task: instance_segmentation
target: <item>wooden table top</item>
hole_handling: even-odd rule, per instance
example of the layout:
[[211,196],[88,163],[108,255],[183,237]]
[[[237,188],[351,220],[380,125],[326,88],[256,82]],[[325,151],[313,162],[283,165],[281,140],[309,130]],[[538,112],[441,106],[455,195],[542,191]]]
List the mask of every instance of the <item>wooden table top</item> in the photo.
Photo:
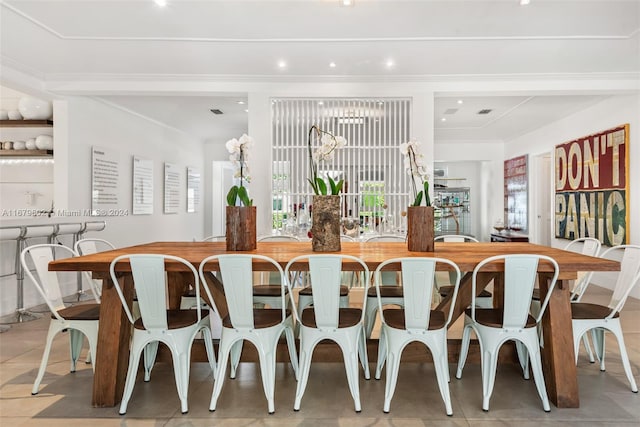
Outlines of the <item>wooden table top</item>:
[[[618,262],[584,255],[559,249],[528,243],[462,243],[436,242],[434,252],[408,252],[406,242],[342,242],[341,254],[347,254],[361,258],[371,270],[387,259],[399,257],[439,257],[449,259],[457,263],[461,271],[472,271],[481,260],[491,256],[503,254],[540,254],[554,258],[560,266],[560,279],[575,279],[577,271],[617,271],[621,268]],[[257,242],[257,250],[244,252],[227,252],[225,242],[154,242],[85,256],[54,261],[49,264],[49,271],[81,271],[108,272],[111,260],[120,255],[129,254],[166,254],[182,257],[197,267],[203,259],[210,255],[252,253],[271,257],[284,267],[288,261],[296,256],[318,254],[311,251],[311,242]],[[180,264],[167,262],[166,267],[168,271],[182,271],[187,268]],[[358,265],[343,262],[344,270],[359,269]],[[257,262],[253,264],[256,270],[269,269],[268,265]],[[128,263],[123,263],[117,267],[117,271],[129,271]],[[488,271],[501,271],[503,267],[496,263]],[[550,266],[540,265],[539,271],[549,271]],[[213,263],[206,269],[214,270],[218,267]]]

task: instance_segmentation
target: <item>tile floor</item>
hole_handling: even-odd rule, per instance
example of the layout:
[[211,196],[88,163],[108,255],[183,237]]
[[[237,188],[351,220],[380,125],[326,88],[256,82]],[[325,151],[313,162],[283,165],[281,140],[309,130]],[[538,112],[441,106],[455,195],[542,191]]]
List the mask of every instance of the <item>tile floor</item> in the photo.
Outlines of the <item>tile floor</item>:
[[[150,426],[311,426],[391,426],[488,427],[500,426],[537,427],[554,426],[560,423],[567,426],[640,426],[640,395],[631,392],[621,365],[615,340],[609,340],[607,372],[600,372],[597,365],[590,365],[583,351],[580,355],[578,368],[581,404],[580,409],[558,409],[553,406],[550,413],[543,412],[533,381],[524,381],[516,365],[499,366],[490,412],[481,411],[481,378],[478,364],[468,364],[461,380],[453,378],[450,385],[454,416],[446,417],[431,364],[402,364],[397,388],[389,414],[383,414],[384,380],[360,381],[362,413],[354,412],[342,364],[313,364],[308,385],[299,413],[292,410],[296,384],[293,374],[288,365],[278,363],[276,381],[276,414],[268,415],[257,364],[241,363],[237,379],[226,381],[216,412],[210,414],[208,407],[212,389],[212,377],[205,363],[192,364],[188,414],[181,414],[170,363],[160,363],[155,366],[150,383],[137,382],[127,416],[119,416],[116,408],[95,408],[91,407],[92,375],[90,365],[82,364],[75,374],[69,374],[68,341],[63,335],[57,338],[39,396],[30,396],[30,390],[38,368],[48,325],[48,318],[16,325],[0,335],[0,426],[34,426],[93,426],[145,427]],[[627,347],[636,381],[640,383],[640,300],[629,299],[622,314]],[[606,302],[610,296],[609,291],[592,286],[585,297],[587,301]],[[451,331],[451,336],[459,335],[460,327],[459,323]],[[454,365],[450,365],[452,377],[456,371]]]

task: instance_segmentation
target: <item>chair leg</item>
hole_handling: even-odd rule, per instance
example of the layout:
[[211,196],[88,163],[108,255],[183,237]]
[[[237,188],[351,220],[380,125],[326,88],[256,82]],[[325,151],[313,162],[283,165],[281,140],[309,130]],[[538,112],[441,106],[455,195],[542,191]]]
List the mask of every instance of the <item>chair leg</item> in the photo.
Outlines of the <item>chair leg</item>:
[[186,351],[180,351],[186,347],[186,343],[178,342],[180,343],[174,343],[174,347],[172,349],[172,355],[176,387],[181,404],[181,410],[182,414],[186,414],[188,411],[188,394],[189,376],[190,352]]
[[400,343],[396,343],[392,334],[387,334],[388,345],[386,352],[386,370],[385,393],[383,412],[389,413],[390,409],[390,404],[396,387],[400,363],[401,357],[401,351],[395,354],[394,349],[400,349],[401,347]]
[[294,411],[299,411],[302,397],[306,388],[311,364],[312,354],[317,342],[312,338],[314,337],[305,338],[304,328],[301,327],[300,353],[299,362],[299,376],[294,404]]
[[292,321],[290,325],[285,326],[285,336],[287,343],[291,365],[294,371],[295,377],[297,382],[299,379],[299,368],[298,357],[295,342],[295,337],[293,329],[293,325]]
[[[630,384],[632,392],[638,393],[638,388],[633,375],[630,364],[628,355],[624,341],[623,334],[621,329],[619,323],[614,327],[609,330],[615,335],[619,345],[621,359],[625,372]],[[602,330],[602,331],[604,335],[604,330]],[[604,337],[603,340],[604,343]]]
[[449,416],[453,415],[450,395],[449,384],[448,366],[446,345],[442,348],[434,341],[429,347],[433,356],[439,390],[445,406],[446,414]]
[[376,367],[375,375],[375,379],[378,380],[381,378],[381,373],[385,363],[386,357],[387,338],[387,334],[385,331],[385,325],[382,325],[378,346],[378,351]]
[[[356,337],[356,342],[352,341],[352,337],[343,336],[341,340],[337,341],[343,351],[343,355],[348,383],[351,394],[354,401],[355,412],[361,412],[361,408],[359,388],[358,352],[358,344],[357,342],[359,337]],[[363,329],[359,334],[364,332]]]
[[529,353],[529,357],[536,387],[543,404],[543,408],[545,412],[550,412],[550,407],[543,373],[540,353],[539,349],[537,332],[536,330],[535,342],[532,340],[522,343],[527,349]]
[[472,329],[470,325],[465,325],[463,331],[461,346],[456,375],[456,378],[459,379],[462,377],[462,373],[466,360],[470,343],[470,334]]
[[492,348],[482,351],[481,361],[482,369],[483,397],[482,408],[484,412],[489,410],[489,403],[495,383],[495,378],[497,366],[497,354],[499,350],[499,346],[498,348]]
[[49,327],[48,333],[46,338],[46,342],[41,361],[40,367],[32,388],[32,395],[36,395],[39,391],[39,387],[45,373],[52,345],[53,340],[55,336],[60,330],[59,326],[52,320]]
[[367,338],[365,334],[364,326],[363,325],[358,335],[358,353],[360,361],[364,371],[364,376],[366,380],[370,380],[370,371],[368,362],[367,345]]
[[586,351],[587,351],[590,363],[595,363],[594,353],[593,352],[591,348],[587,334],[584,334],[582,338],[583,343]]
[[69,335],[70,347],[71,363],[70,372],[76,372],[77,361],[79,360],[82,347],[84,339],[84,335],[81,331],[74,329],[68,328]]
[[218,366],[215,378],[214,386],[210,403],[209,411],[215,411],[216,409],[217,401],[221,392],[224,382],[226,373],[226,369],[230,354],[231,348],[234,343],[229,341],[229,339],[225,339],[225,329],[222,333],[222,338],[220,341]]
[[529,369],[529,355],[526,347],[524,343],[517,340],[515,342],[518,359],[523,372],[523,376],[525,380],[530,380]]
[[243,340],[237,340],[231,348],[231,354],[230,359],[231,357],[230,370],[230,378],[235,380],[237,372],[237,368],[241,357],[243,345]]
[[211,331],[209,327],[203,327],[202,329],[204,341],[205,348],[210,367],[211,367],[213,377],[215,378],[216,374],[216,359],[213,347],[212,340],[212,336]]
[[[146,345],[136,343],[135,336],[130,351],[129,365],[122,399],[119,411],[120,416],[126,414],[128,403],[131,397],[135,382],[139,365],[141,354]],[[144,347],[138,348],[142,345],[144,345]]]
[[272,332],[270,332],[260,336],[261,340],[263,341],[260,346],[257,346],[258,350],[263,388],[268,405],[268,410],[269,414],[273,414],[275,411],[274,395],[275,381],[275,372],[276,366],[275,353],[277,345],[277,340],[272,335],[276,335]]
[[143,351],[144,357],[143,356],[144,366],[144,381],[149,383],[150,379],[150,375],[155,363],[159,343],[158,341],[154,341],[149,343],[144,347]]
[[600,370],[604,372],[605,370],[605,330],[602,328],[592,328],[591,333],[592,339],[596,356],[600,362]]
[[371,337],[371,334],[375,324],[376,317],[378,306],[377,301],[371,297],[372,301],[367,302],[365,313],[364,322],[366,329],[366,337],[369,338]]

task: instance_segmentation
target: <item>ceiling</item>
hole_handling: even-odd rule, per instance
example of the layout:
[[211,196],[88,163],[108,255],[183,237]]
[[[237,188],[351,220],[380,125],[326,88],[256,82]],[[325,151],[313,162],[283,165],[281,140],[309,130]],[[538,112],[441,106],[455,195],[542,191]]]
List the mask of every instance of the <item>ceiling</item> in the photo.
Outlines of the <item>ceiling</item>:
[[[406,82],[545,79],[593,76],[638,78],[640,71],[640,0],[532,0],[528,6],[520,6],[518,0],[355,0],[355,7],[342,7],[337,0],[194,0],[168,0],[168,7],[160,8],[151,0],[40,0],[5,0],[0,3],[0,64],[44,82],[42,87],[82,87],[83,94],[93,96],[184,131],[201,140],[214,139],[224,129],[246,128],[246,105],[237,104],[237,100],[246,100],[246,92],[225,93],[220,96],[185,96],[169,92],[140,93],[135,86],[125,85],[115,93],[100,91],[100,83],[151,81],[167,83],[240,81],[253,82],[321,81],[334,82]],[[533,92],[514,96],[475,95],[461,87],[437,96],[435,108],[436,140],[506,140],[587,107],[611,94],[604,93],[574,93],[555,96]],[[215,117],[208,109],[221,108],[226,114]],[[481,109],[494,110],[484,117],[475,114]],[[443,114],[448,109],[456,109],[454,114]]]

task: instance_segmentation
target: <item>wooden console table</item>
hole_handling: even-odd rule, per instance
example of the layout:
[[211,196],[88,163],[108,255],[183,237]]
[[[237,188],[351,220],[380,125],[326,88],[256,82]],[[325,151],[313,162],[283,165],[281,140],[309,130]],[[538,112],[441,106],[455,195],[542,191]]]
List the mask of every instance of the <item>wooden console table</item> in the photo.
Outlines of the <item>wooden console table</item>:
[[491,242],[523,242],[527,243],[529,240],[528,236],[523,234],[511,232],[501,232],[499,233],[491,233]]

